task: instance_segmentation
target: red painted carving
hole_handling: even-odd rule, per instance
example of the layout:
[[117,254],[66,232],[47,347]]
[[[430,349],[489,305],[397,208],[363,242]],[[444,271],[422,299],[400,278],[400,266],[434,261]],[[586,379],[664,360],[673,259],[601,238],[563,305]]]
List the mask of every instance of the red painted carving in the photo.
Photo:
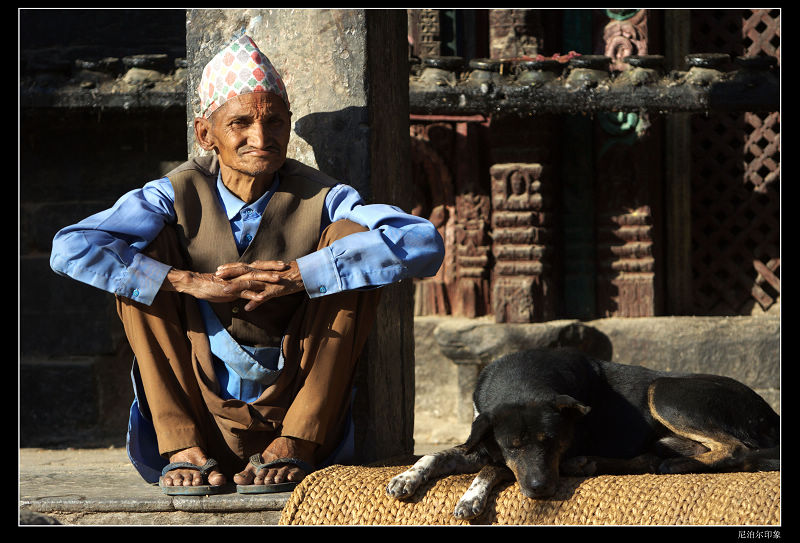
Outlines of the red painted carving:
[[647,55],[648,48],[647,10],[642,9],[630,18],[623,20],[612,20],[606,24],[603,34],[604,44],[604,54],[612,59],[611,69],[622,71],[629,66],[621,59],[633,55]]

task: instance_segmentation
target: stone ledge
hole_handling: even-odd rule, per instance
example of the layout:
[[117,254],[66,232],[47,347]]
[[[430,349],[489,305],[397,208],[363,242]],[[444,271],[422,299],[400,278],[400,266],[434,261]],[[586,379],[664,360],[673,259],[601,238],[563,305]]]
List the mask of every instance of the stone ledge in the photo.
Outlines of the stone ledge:
[[[756,390],[776,411],[780,412],[780,316],[686,317],[612,318],[589,321],[565,320],[525,324],[499,324],[487,317],[476,319],[442,317],[428,324],[435,344],[443,357],[454,363],[458,389],[456,405],[457,419],[465,424],[472,420],[471,398],[477,376],[481,369],[493,360],[508,353],[531,348],[575,348],[599,358],[625,364],[638,365],[663,370],[721,374],[737,379]],[[417,353],[418,364],[423,363],[433,355]]]
[[743,317],[662,317],[621,319],[613,318],[590,321],[564,320],[526,324],[499,324],[483,319],[448,319],[439,323],[433,333],[443,354],[458,364],[484,365],[503,355],[523,349],[538,347],[573,347],[598,357],[625,364],[635,364],[672,371],[718,372],[734,375],[754,386],[776,386],[780,375],[780,318],[776,316]]

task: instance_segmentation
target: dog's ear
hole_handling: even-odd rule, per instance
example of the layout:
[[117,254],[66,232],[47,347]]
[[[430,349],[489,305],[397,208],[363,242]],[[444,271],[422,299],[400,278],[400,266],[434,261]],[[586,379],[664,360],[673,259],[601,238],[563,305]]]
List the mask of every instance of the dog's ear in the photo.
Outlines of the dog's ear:
[[473,421],[470,434],[465,443],[467,450],[466,452],[470,452],[492,431],[492,425],[490,417],[486,414],[479,414]]
[[585,415],[590,412],[591,408],[581,403],[577,400],[567,395],[557,395],[554,400],[554,404],[557,409],[562,410],[566,409],[575,410],[581,415]]

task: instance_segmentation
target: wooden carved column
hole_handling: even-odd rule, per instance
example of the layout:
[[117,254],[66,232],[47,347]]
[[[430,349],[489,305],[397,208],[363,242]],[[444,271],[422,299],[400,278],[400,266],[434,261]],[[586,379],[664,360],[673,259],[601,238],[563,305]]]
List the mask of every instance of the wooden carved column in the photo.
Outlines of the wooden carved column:
[[495,322],[522,323],[549,320],[555,317],[557,292],[551,261],[553,254],[553,197],[551,188],[542,179],[542,164],[505,163],[491,166],[492,200],[492,227],[494,266],[492,297],[495,318]]
[[[640,113],[604,113],[598,116],[595,142],[595,168],[597,179],[595,192],[598,271],[596,289],[598,317],[638,317],[659,315],[662,310],[661,238],[662,208],[662,119]],[[612,58],[612,70],[630,69],[623,59],[631,55],[648,54],[648,10],[605,10],[609,18],[603,33],[602,53]]]
[[454,235],[455,213],[455,201],[453,191],[453,180],[450,167],[429,140],[428,131],[431,125],[411,124],[411,150],[413,185],[413,202],[412,214],[424,217],[431,221],[438,231],[445,243],[445,255],[443,263],[434,277],[415,280],[415,315],[446,315],[451,313],[451,301],[456,281],[456,268]]
[[475,123],[459,122],[456,126],[456,167],[457,190],[455,199],[456,203],[456,219],[454,227],[457,277],[456,289],[452,301],[452,310],[454,315],[474,317],[490,313],[490,265],[491,239],[489,235],[489,223],[491,211],[491,204],[487,188],[480,178],[485,170],[481,167],[480,136],[481,125]]
[[440,15],[439,10],[433,9],[407,9],[408,25],[408,32],[411,50],[414,55],[422,58],[433,56],[437,56],[441,54],[441,36]]
[[452,121],[432,120],[428,122],[416,122],[411,124],[411,145],[415,195],[412,213],[428,218],[437,228],[445,243],[445,260],[435,277],[416,280],[415,315],[447,315],[473,317],[490,314],[490,271],[491,243],[489,234],[490,200],[480,144],[482,127],[480,123],[459,121],[454,117]]

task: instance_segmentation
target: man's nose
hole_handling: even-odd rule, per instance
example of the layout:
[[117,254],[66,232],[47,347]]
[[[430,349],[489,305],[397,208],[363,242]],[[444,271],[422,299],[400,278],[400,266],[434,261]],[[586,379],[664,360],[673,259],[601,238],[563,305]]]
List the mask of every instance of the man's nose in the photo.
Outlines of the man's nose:
[[253,147],[258,148],[263,148],[266,142],[270,140],[269,131],[267,126],[265,123],[255,122],[251,124],[248,133],[248,144]]

